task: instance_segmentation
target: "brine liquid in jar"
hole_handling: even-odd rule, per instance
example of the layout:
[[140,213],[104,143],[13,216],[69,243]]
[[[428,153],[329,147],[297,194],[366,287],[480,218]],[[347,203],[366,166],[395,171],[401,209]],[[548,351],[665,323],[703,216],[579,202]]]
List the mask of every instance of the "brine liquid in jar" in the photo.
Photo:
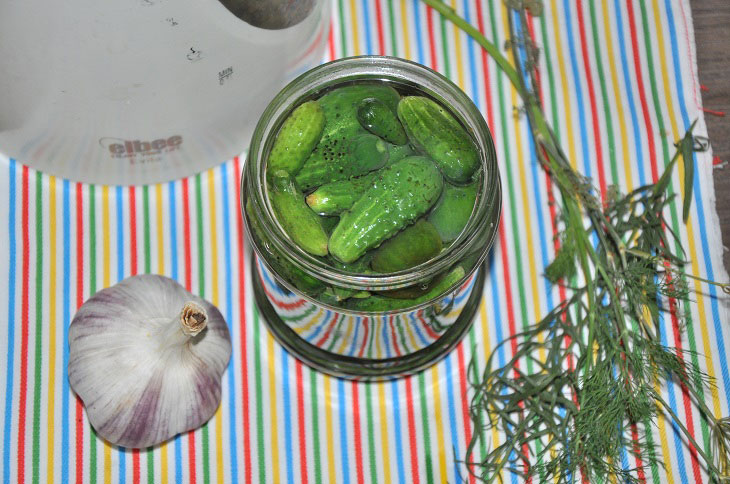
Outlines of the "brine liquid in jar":
[[[370,81],[340,84],[318,93],[297,105],[283,121],[276,135],[266,161],[267,194],[278,223],[293,242],[303,251],[336,269],[350,273],[375,276],[415,270],[436,258],[458,239],[472,215],[483,180],[481,153],[468,131],[450,109],[413,85]],[[320,283],[315,289],[297,270],[282,270],[289,284],[328,305],[358,311],[390,311],[412,307],[437,297],[472,269],[460,264],[418,284],[393,290],[374,292],[329,286]]]

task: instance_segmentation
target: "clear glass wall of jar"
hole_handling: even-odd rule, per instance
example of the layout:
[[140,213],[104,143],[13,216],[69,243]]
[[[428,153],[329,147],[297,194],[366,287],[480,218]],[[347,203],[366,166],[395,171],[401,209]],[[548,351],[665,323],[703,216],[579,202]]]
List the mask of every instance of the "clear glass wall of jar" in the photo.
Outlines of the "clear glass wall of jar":
[[[409,374],[433,364],[457,344],[471,324],[481,300],[486,271],[484,262],[497,231],[501,209],[501,185],[492,137],[483,118],[468,96],[446,78],[423,66],[395,57],[365,56],[337,60],[311,70],[294,80],[273,99],[260,119],[253,136],[242,178],[242,211],[253,250],[251,276],[256,302],[269,328],[278,341],[304,362],[330,374],[366,380],[387,378]],[[296,106],[338,85],[360,82],[386,82],[404,90],[413,90],[430,97],[451,111],[471,136],[479,151],[481,160],[481,181],[472,215],[459,237],[436,257],[414,268],[389,274],[357,274],[340,270],[299,248],[284,231],[276,219],[267,194],[266,161],[279,127]],[[375,296],[380,303],[368,311],[357,311],[341,301],[342,295]],[[405,289],[420,296],[409,300],[382,298]]]

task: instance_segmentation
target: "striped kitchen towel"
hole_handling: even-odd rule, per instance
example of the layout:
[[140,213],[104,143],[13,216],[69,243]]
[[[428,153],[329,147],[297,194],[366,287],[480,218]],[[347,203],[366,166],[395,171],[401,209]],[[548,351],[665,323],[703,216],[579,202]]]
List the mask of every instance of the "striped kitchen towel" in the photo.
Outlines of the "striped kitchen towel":
[[[552,194],[536,158],[516,92],[475,43],[417,0],[339,0],[334,3],[327,58],[371,53],[409,58],[443,72],[470,95],[492,128],[503,178],[504,196],[502,223],[493,251],[479,317],[463,343],[437,366],[410,378],[379,384],[358,384],[327,377],[293,360],[268,334],[253,303],[239,205],[238,183],[243,161],[237,158],[194,177],[152,186],[124,187],[84,185],[44,175],[0,155],[0,208],[7,217],[0,235],[0,301],[7,301],[7,314],[0,325],[0,386],[4,388],[1,473],[3,482],[285,482],[404,483],[459,482],[466,473],[460,461],[473,431],[469,418],[468,362],[481,366],[497,343],[555,307],[561,294],[541,276],[554,254],[555,214],[548,201]],[[540,46],[540,93],[550,119],[571,160],[603,190],[610,185],[635,187],[655,180],[674,151],[673,144],[697,118],[696,134],[706,133],[700,102],[689,0],[545,0],[544,14],[523,26]],[[234,353],[224,379],[222,406],[209,424],[152,449],[133,451],[110,446],[96,436],[66,379],[68,325],[77,307],[95,291],[143,271],[168,275],[218,306],[230,325]],[[715,414],[729,415],[730,383],[727,345],[730,341],[726,302],[715,288],[690,282],[695,302],[684,313],[685,337],[678,341],[677,320],[668,321],[661,341],[693,351],[690,357],[718,383],[703,396]],[[695,153],[694,199],[687,226],[673,204],[667,219],[688,250],[689,272],[696,276],[725,281],[712,178],[711,153]],[[667,467],[650,467],[640,478],[654,482],[703,482],[707,476],[677,429],[663,419],[649,432]],[[449,0],[453,7],[501,47],[507,39],[508,12],[501,0]],[[708,429],[681,388],[670,382],[661,391],[705,451],[709,446]],[[683,192],[681,173],[672,179],[674,193]],[[632,468],[641,460],[627,454],[622,464]],[[496,354],[500,363],[511,357],[508,346]]]

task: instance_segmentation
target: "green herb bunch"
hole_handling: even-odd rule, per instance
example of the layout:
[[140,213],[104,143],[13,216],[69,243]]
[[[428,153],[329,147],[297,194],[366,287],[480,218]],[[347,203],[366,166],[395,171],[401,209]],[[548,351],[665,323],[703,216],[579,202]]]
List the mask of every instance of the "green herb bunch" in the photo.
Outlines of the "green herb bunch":
[[[679,304],[690,304],[686,277],[710,282],[683,272],[684,254],[671,251],[680,241],[664,218],[665,208],[674,201],[668,190],[675,165],[681,155],[685,168],[683,216],[686,222],[692,197],[694,139],[691,128],[677,144],[677,151],[659,180],[623,194],[611,186],[601,201],[591,181],[572,168],[537,101],[534,68],[538,50],[530,40],[516,35],[511,22],[511,47],[523,46],[528,62],[512,64],[491,41],[439,0],[423,0],[477,41],[491,56],[521,95],[541,162],[559,193],[560,226],[559,249],[545,275],[551,282],[565,285],[569,296],[541,320],[499,344],[516,348],[511,359],[503,366],[496,365],[496,347],[482,372],[471,365],[469,373],[474,394],[470,414],[476,428],[465,459],[469,471],[486,482],[501,479],[506,469],[523,477],[562,482],[617,480],[635,482],[642,469],[625,469],[621,463],[622,451],[641,457],[642,467],[662,464],[649,434],[661,414],[669,417],[701,460],[713,482],[730,481],[730,419],[717,418],[703,401],[702,391],[713,382],[692,362],[690,353],[661,345],[659,334],[665,317],[677,317]],[[665,380],[674,380],[687,393],[714,436],[711,456],[702,450],[660,392]],[[509,0],[507,6],[517,11],[525,25],[525,9],[538,16],[542,10],[539,1]],[[494,428],[507,437],[493,448],[489,435]],[[489,449],[483,458],[479,449]],[[730,286],[720,285],[727,294]]]

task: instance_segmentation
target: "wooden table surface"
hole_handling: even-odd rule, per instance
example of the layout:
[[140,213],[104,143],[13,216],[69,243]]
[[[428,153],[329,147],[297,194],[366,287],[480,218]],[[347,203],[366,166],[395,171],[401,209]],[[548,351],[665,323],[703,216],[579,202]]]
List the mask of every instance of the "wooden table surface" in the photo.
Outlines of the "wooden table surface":
[[723,237],[725,267],[730,271],[730,204],[730,23],[730,0],[691,0],[697,50],[698,69],[700,81],[707,89],[702,92],[703,104],[704,108],[726,112],[725,117],[719,117],[709,114],[705,116],[708,129],[708,134],[714,154],[728,165],[714,169],[714,179],[718,210]]

